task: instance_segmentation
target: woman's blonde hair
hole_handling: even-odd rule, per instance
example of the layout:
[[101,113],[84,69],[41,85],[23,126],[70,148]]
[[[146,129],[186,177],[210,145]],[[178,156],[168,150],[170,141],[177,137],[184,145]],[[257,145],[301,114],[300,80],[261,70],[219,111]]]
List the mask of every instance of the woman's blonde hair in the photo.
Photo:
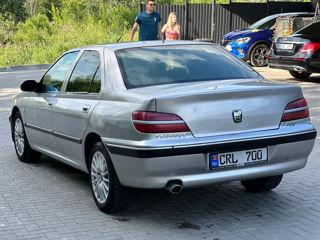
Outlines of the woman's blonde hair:
[[[175,12],[170,12],[169,17],[168,15],[167,26],[172,32],[174,30],[173,28],[172,17],[177,15],[176,14]],[[176,29],[177,31],[179,30],[178,25],[176,22],[175,27],[175,31]]]

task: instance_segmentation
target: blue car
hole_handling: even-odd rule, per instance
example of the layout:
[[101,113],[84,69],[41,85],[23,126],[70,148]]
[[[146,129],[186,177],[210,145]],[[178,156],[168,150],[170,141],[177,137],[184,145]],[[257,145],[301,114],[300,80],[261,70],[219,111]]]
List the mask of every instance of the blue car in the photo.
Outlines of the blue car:
[[314,16],[314,13],[302,12],[294,12],[292,13],[286,13],[271,15],[262,19],[251,25],[246,29],[239,30],[233,31],[228,33],[223,36],[220,44],[235,55],[243,60],[248,61],[254,66],[259,67],[266,66],[268,62],[267,61],[267,54],[272,43],[273,34],[274,26],[278,17],[291,17],[295,16],[300,17],[310,17]]

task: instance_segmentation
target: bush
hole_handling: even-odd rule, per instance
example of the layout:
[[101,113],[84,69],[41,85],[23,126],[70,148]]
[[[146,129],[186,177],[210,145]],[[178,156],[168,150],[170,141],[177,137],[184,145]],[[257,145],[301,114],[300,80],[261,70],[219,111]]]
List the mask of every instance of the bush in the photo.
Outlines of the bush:
[[19,23],[17,26],[17,31],[15,37],[14,37],[12,42],[15,43],[39,43],[46,42],[49,37],[54,33],[56,33],[55,28],[53,23],[49,21],[48,17],[45,15],[38,14],[33,17],[28,19],[25,23]]
[[[51,63],[65,51],[76,47],[95,44],[112,43],[118,41],[121,37],[121,41],[127,41],[129,37],[129,33],[138,12],[138,8],[132,10],[125,4],[110,0],[108,5],[103,4],[103,0],[96,0],[95,4],[91,1],[92,6],[88,8],[86,4],[90,0],[62,0],[60,8],[52,6],[50,13],[52,17],[52,22],[45,14],[38,14],[28,19],[25,23],[21,22],[16,26],[12,23],[16,31],[13,35],[11,41],[4,46],[0,46],[0,67],[11,65],[38,64],[43,63]],[[1,34],[2,28],[0,28],[0,37],[6,34]],[[8,27],[12,25],[7,23]]]
[[1,15],[0,16],[0,48],[2,44],[3,45],[7,44],[13,37],[15,35],[16,27],[15,23],[12,18],[6,18]]
[[87,18],[87,13],[86,4],[85,0],[63,0],[62,3],[61,10],[63,19],[64,19],[67,21],[71,21],[80,22]]

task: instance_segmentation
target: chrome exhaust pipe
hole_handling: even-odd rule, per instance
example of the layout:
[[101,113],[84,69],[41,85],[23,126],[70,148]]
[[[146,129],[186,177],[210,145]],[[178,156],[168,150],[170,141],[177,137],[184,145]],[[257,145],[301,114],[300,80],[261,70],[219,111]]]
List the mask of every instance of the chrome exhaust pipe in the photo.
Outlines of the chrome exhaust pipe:
[[165,189],[167,190],[171,193],[173,194],[177,194],[181,193],[181,192],[183,189],[183,187],[180,181],[170,181],[166,184]]

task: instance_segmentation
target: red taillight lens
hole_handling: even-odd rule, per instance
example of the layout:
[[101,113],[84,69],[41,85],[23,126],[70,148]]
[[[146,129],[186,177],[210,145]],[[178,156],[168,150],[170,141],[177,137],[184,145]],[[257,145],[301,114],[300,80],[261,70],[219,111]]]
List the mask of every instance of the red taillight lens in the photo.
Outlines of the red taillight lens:
[[294,60],[298,61],[306,61],[306,59],[302,59],[298,58]]
[[301,98],[289,103],[286,107],[281,120],[282,122],[295,120],[309,117],[309,111],[307,101],[304,99],[306,98]]
[[319,49],[320,49],[320,43],[308,43],[299,51],[302,53],[310,53],[315,51]]
[[143,112],[137,111],[132,113],[132,119],[135,127],[139,132],[148,133],[160,133],[181,132],[186,132],[190,131],[188,127],[184,121],[178,116],[174,114],[163,113],[153,112]]

